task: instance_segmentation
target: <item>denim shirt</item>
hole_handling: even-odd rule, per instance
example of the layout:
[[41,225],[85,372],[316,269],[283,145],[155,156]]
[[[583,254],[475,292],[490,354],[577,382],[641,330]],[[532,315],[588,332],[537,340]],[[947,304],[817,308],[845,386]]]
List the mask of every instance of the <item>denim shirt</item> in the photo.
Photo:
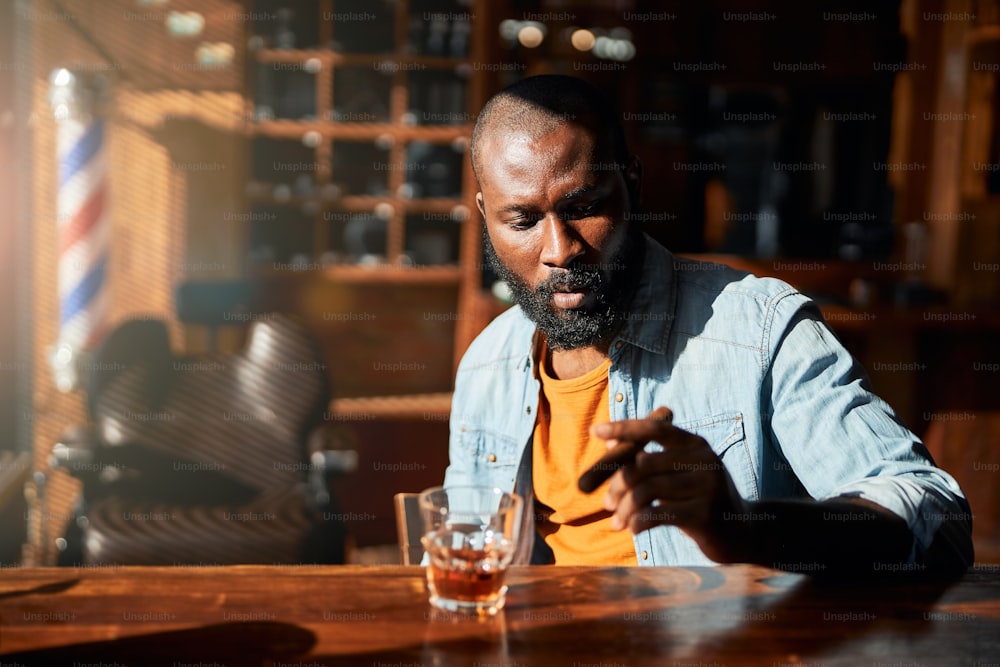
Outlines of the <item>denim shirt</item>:
[[[954,479],[934,465],[923,445],[870,389],[864,371],[827,328],[815,303],[779,279],[755,277],[723,265],[676,258],[647,236],[643,274],[627,318],[610,347],[609,421],[642,418],[660,405],[672,409],[676,426],[704,438],[724,464],[740,494],[747,499],[860,497],[879,504],[906,521],[915,537],[909,560],[917,563],[941,524],[957,516],[968,517],[968,504]],[[516,563],[544,562],[544,547],[534,527],[531,449],[540,390],[533,358],[536,326],[515,306],[496,318],[470,346],[458,368],[450,421],[450,461],[444,484],[482,483],[516,491],[526,500]],[[714,565],[678,527],[661,525],[633,535],[638,565]],[[648,444],[647,452],[661,449],[657,443]]]

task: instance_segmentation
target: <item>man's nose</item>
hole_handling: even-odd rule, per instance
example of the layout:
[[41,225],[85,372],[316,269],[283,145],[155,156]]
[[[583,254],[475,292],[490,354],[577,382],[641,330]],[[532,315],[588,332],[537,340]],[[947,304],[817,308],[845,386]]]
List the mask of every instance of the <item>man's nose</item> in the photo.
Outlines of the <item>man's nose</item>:
[[543,246],[540,259],[543,264],[554,267],[567,268],[579,257],[585,252],[585,246],[582,240],[574,228],[554,213],[550,213],[543,220],[544,227]]

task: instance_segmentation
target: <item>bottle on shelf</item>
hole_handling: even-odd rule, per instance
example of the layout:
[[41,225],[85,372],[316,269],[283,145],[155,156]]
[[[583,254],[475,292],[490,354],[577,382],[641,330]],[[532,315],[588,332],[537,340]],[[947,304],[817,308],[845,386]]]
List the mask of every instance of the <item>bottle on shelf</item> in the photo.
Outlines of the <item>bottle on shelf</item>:
[[454,146],[434,144],[428,142],[416,141],[407,145],[407,184],[411,187],[412,198],[431,198],[458,197],[461,193],[462,153],[456,151]]
[[467,14],[460,14],[452,21],[450,38],[449,43],[449,55],[454,58],[465,58],[468,54],[469,39],[471,28],[469,18]]
[[275,48],[282,49],[294,49],[296,45],[295,33],[292,25],[294,17],[294,10],[289,7],[280,7],[275,13],[276,18],[273,41]]

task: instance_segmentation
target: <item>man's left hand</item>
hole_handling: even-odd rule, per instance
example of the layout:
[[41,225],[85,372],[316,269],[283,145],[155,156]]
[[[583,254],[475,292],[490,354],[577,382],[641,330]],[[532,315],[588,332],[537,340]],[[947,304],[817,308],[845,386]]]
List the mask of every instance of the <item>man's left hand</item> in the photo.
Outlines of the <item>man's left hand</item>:
[[613,474],[604,502],[606,509],[612,512],[611,525],[616,531],[628,527],[634,534],[661,524],[676,525],[684,530],[711,560],[724,563],[745,561],[751,540],[749,533],[749,503],[740,496],[721,460],[702,437],[672,426],[670,410],[660,407],[646,418],[597,424],[592,427],[592,435],[606,440],[610,450],[626,440],[641,449],[647,442],[657,442],[664,450],[656,453],[640,451],[633,462]]

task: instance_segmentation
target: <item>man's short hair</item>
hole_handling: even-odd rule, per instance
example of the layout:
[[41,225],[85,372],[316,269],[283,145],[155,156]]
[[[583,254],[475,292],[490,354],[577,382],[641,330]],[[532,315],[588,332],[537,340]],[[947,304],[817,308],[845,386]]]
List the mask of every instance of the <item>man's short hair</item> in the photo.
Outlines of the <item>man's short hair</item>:
[[562,75],[540,75],[520,80],[496,94],[487,101],[478,116],[472,132],[470,156],[475,174],[479,178],[482,143],[493,133],[500,132],[525,131],[534,136],[542,135],[565,123],[575,123],[593,130],[599,155],[611,157],[622,170],[628,164],[630,155],[626,143],[623,126],[615,105],[601,90],[583,79]]

